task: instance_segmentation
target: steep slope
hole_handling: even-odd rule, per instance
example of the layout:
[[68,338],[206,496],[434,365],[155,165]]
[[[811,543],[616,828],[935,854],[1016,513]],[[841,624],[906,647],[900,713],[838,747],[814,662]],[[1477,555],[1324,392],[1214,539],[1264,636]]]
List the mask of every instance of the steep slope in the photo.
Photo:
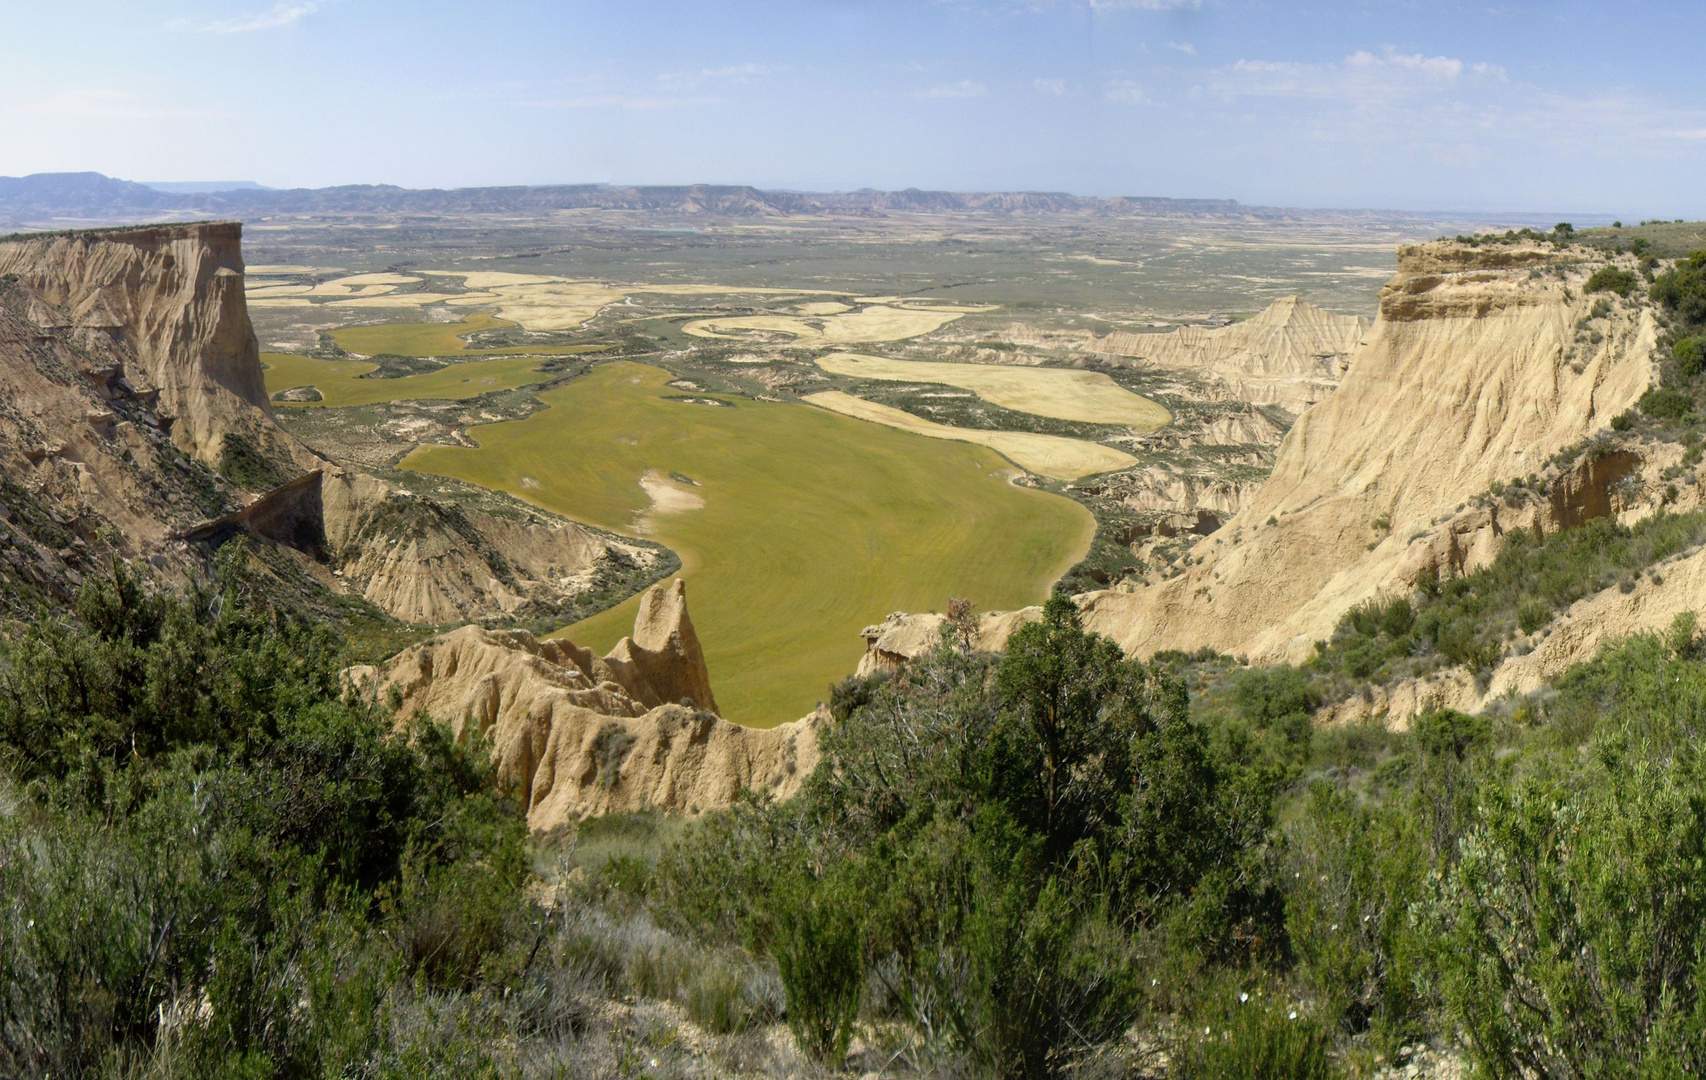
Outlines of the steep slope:
[[817,715],[767,730],[746,729],[717,717],[708,672],[686,609],[685,588],[680,580],[655,586],[643,596],[634,632],[602,658],[565,640],[537,640],[523,631],[493,632],[470,626],[410,648],[383,666],[351,669],[352,685],[383,700],[398,694],[400,723],[419,710],[450,725],[460,740],[477,731],[490,743],[501,781],[520,790],[532,829],[543,832],[594,814],[652,809],[693,814],[730,805],[744,788],[784,797],[794,794],[817,763]]
[[245,434],[274,452],[285,451],[287,442],[271,421],[259,361],[259,350],[244,303],[240,226],[232,222],[20,237],[0,244],[0,275],[9,275],[66,315],[71,338],[98,354],[124,349],[134,358],[135,372],[159,392],[158,412],[171,419],[172,437],[180,448],[210,465],[217,465],[227,433]]
[[1183,327],[1166,334],[1115,333],[1090,345],[1094,351],[1139,359],[1163,368],[1190,371],[1223,388],[1227,397],[1262,404],[1278,404],[1294,414],[1329,395],[1341,380],[1350,356],[1371,327],[1366,318],[1337,315],[1292,297],[1279,299],[1250,319],[1220,328]]
[[19,614],[45,598],[64,599],[85,573],[102,568],[111,557],[152,560],[158,570],[179,574],[194,560],[171,536],[200,519],[234,507],[236,495],[207,468],[183,456],[168,434],[172,423],[125,342],[79,332],[68,314],[19,281],[0,275],[0,611]]
[[47,517],[81,524],[37,531],[54,542],[48,555],[28,559],[29,579],[62,591],[103,552],[152,559],[171,576],[181,577],[200,559],[183,541],[209,548],[241,533],[300,556],[300,568],[330,590],[364,596],[398,619],[426,623],[507,617],[561,605],[596,585],[606,569],[658,565],[655,550],[606,540],[577,525],[537,513],[527,521],[511,521],[403,492],[382,481],[322,458],[279,427],[267,402],[257,344],[244,301],[240,225],[219,222],[21,236],[0,241],[0,463],[16,494],[19,520]]
[[1654,378],[1655,319],[1645,300],[1584,296],[1587,252],[1524,246],[1478,248],[1443,242],[1401,249],[1398,273],[1382,292],[1379,316],[1337,392],[1302,415],[1281,445],[1274,473],[1226,529],[1197,545],[1182,575],[1131,590],[1093,593],[1080,600],[1088,625],[1138,652],[1207,646],[1257,659],[1303,659],[1352,604],[1383,591],[1404,589],[1430,566],[1447,574],[1496,551],[1498,523],[1456,517],[1466,501],[1493,484],[1537,472],[1552,454],[1604,427],[1638,398]]

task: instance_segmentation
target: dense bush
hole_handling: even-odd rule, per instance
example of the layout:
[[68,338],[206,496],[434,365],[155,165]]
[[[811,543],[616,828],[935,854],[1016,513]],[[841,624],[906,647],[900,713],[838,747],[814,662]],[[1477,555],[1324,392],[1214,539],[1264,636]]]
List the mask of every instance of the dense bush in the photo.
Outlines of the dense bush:
[[1597,270],[1590,276],[1584,287],[1586,293],[1604,292],[1612,292],[1625,297],[1633,290],[1639,279],[1635,273],[1608,265]]
[[1654,387],[1647,390],[1639,400],[1638,405],[1642,412],[1658,419],[1677,420],[1682,418],[1694,409],[1694,398],[1689,394],[1663,387]]
[[1706,541],[1706,513],[1660,514],[1628,528],[1605,516],[1559,532],[1542,535],[1528,529],[1510,530],[1493,564],[1460,578],[1423,581],[1416,594],[1366,602],[1347,613],[1307,670],[1315,676],[1307,691],[1312,700],[1328,700],[1361,680],[1381,681],[1406,674],[1422,674],[1443,664],[1461,664],[1473,670],[1489,669],[1498,662],[1514,633],[1534,633],[1579,599],[1642,573],[1655,564]]
[[151,594],[123,569],[79,593],[75,618],[45,616],[0,646],[0,768],[10,785],[0,823],[0,889],[9,901],[0,915],[0,1073],[10,1076],[91,1075],[150,1057],[172,1061],[174,1074],[303,1076],[338,1073],[383,1052],[390,990],[417,974],[431,985],[465,987],[514,974],[525,860],[521,821],[490,789],[483,752],[457,747],[437,728],[396,732],[387,714],[341,693],[341,651],[327,631],[249,605],[236,578],[179,597]]
[[1685,327],[1697,327],[1706,325],[1706,251],[1692,252],[1686,259],[1679,260],[1673,268],[1656,277],[1650,291],[1651,298],[1676,317],[1679,323]]
[[1467,1035],[1474,1058],[1490,1075],[1516,1077],[1632,1077],[1700,1075],[1706,1067],[1706,1001],[1699,992],[1706,952],[1706,764],[1699,751],[1706,708],[1706,667],[1676,650],[1693,638],[1668,644],[1653,636],[1637,637],[1573,672],[1561,688],[1558,717],[1586,736],[1591,753],[1541,757],[1524,778],[1484,785],[1454,866],[1441,880],[1427,908],[1429,927],[1440,935],[1439,980],[1450,1014]]
[[[253,605],[236,578],[177,597],[157,595],[122,573],[83,590],[74,617],[42,618],[0,646],[0,1027],[0,1073],[9,1076],[580,1076],[685,1074],[681,1015],[733,1047],[786,1019],[802,1056],[837,1069],[860,1032],[867,1063],[956,1075],[1043,1076],[1078,1070],[1138,1044],[1167,1048],[1175,1077],[1356,1075],[1420,1042],[1457,1041],[1488,1077],[1685,1076],[1706,1069],[1706,755],[1706,652],[1693,617],[1609,648],[1540,697],[1478,717],[1443,709],[1415,717],[1408,730],[1311,727],[1322,669],[1248,668],[1207,652],[1139,664],[1080,626],[1071,603],[1057,598],[996,657],[971,654],[956,636],[887,679],[846,681],[833,695],[839,723],[822,731],[823,762],[798,798],[779,805],[754,794],[693,824],[638,818],[586,826],[577,841],[606,859],[548,871],[554,887],[531,894],[522,820],[493,787],[485,753],[424,722],[397,732],[387,712],[343,692],[340,647],[323,630]],[[1321,665],[1355,646],[1378,654],[1466,630],[1467,649],[1599,579],[1695,541],[1700,522],[1673,516],[1625,530],[1605,521],[1548,538],[1513,532],[1499,561],[1474,576],[1352,611]],[[796,1072],[815,1063],[745,1056],[727,1071]]]
[[[661,886],[678,916],[776,953],[795,1011],[800,995],[818,991],[808,1042],[832,1049],[842,1039],[840,987],[850,986],[849,955],[860,942],[859,972],[882,1000],[866,1003],[912,1025],[923,1040],[963,1051],[996,1075],[1042,1075],[1058,1069],[1070,1048],[1109,1039],[1131,1023],[1141,1003],[1143,953],[1169,938],[1202,956],[1241,964],[1283,954],[1283,902],[1272,879],[1267,846],[1278,774],[1221,760],[1189,717],[1185,687],[1163,669],[1127,661],[1113,643],[1081,630],[1072,603],[1057,596],[1039,621],[1017,631],[999,662],[944,646],[879,686],[840,689],[839,702],[858,702],[823,738],[824,763],[792,806],[750,808],[706,823],[664,863]],[[857,914],[858,926],[836,925],[822,913],[832,908]],[[731,928],[724,913],[749,907],[755,915]]]

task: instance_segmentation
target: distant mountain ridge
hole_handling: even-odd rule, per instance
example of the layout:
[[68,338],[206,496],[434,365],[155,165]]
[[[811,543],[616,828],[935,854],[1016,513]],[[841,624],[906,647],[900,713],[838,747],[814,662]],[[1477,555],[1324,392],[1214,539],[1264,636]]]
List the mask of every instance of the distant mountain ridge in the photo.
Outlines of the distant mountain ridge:
[[130,220],[165,215],[246,218],[283,214],[461,214],[546,212],[577,209],[601,209],[694,215],[765,217],[817,214],[872,216],[901,213],[1078,214],[1117,217],[1161,216],[1179,218],[1276,220],[1323,213],[1244,205],[1234,200],[1131,197],[1096,198],[1056,192],[958,192],[917,190],[822,193],[765,190],[743,185],[616,186],[600,184],[411,189],[388,185],[351,185],[314,189],[227,188],[216,191],[188,191],[183,188],[214,185],[137,183],[89,173],[39,173],[19,178],[0,177],[0,221],[44,227],[58,220]]

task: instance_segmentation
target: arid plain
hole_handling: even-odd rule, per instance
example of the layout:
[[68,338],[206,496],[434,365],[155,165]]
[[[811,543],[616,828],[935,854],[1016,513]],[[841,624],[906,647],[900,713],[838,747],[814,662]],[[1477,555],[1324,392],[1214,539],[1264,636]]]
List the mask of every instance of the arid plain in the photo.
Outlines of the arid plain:
[[[1083,587],[1177,572],[1177,556],[1266,476],[1278,439],[1301,407],[1336,383],[1333,359],[1364,326],[1399,241],[1433,236],[1455,224],[1410,217],[1181,212],[1117,219],[1089,215],[755,219],[565,212],[508,226],[362,218],[279,219],[250,224],[247,293],[277,414],[303,440],[414,490],[488,506],[494,490],[587,525],[665,545],[680,556],[718,698],[730,719],[765,727],[804,715],[859,659],[858,630],[898,610],[937,610],[952,596],[994,612],[1039,603],[1058,582]],[[1291,369],[1199,363],[1225,334],[1263,337],[1262,354],[1293,353]],[[603,650],[631,626],[636,598],[571,627],[537,627]]]

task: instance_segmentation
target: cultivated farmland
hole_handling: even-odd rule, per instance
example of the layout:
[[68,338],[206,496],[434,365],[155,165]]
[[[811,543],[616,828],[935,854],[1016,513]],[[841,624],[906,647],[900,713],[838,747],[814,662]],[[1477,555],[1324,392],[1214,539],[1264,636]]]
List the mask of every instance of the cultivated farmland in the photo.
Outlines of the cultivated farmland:
[[910,361],[838,352],[818,359],[816,364],[831,373],[865,379],[936,383],[970,390],[983,399],[1004,408],[1052,418],[1090,423],[1125,425],[1143,432],[1157,430],[1170,422],[1171,416],[1163,406],[1121,387],[1104,373],[1075,369]]
[[550,379],[537,373],[541,361],[538,357],[514,356],[450,364],[435,371],[394,378],[368,379],[360,377],[378,367],[365,361],[332,361],[292,355],[267,353],[262,355],[267,392],[271,396],[288,389],[311,386],[320,392],[320,401],[291,403],[329,407],[357,406],[401,400],[462,400]]
[[1044,434],[963,428],[934,423],[907,412],[838,391],[825,391],[803,396],[803,400],[824,409],[926,437],[979,444],[991,448],[1031,473],[1067,481],[1136,465],[1133,456],[1100,443]]
[[[672,395],[669,372],[647,365],[615,361],[539,397],[547,407],[527,418],[472,429],[479,448],[421,447],[402,466],[496,488],[578,520],[659,540],[678,552],[719,702],[732,720],[764,727],[803,715],[855,666],[863,647],[855,632],[895,610],[936,610],[951,596],[966,596],[988,611],[1041,602],[1053,581],[1085,553],[1095,525],[1089,513],[1070,499],[1008,484],[1009,465],[989,449],[960,442],[934,441],[794,404]],[[632,629],[634,600],[565,631],[577,643],[605,650]]]

